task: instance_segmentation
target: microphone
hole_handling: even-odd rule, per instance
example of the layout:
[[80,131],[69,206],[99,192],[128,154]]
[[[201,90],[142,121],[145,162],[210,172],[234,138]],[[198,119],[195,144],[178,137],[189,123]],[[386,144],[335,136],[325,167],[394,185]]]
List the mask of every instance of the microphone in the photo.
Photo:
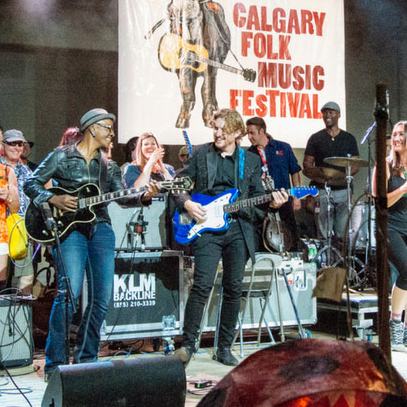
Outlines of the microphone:
[[56,228],[56,223],[54,218],[52,212],[51,208],[48,202],[45,202],[41,204],[41,211],[47,230],[53,232]]
[[143,208],[141,208],[135,225],[135,233],[141,236],[141,244],[140,251],[143,252],[145,251],[145,238],[144,234],[145,228],[146,223],[144,221]]

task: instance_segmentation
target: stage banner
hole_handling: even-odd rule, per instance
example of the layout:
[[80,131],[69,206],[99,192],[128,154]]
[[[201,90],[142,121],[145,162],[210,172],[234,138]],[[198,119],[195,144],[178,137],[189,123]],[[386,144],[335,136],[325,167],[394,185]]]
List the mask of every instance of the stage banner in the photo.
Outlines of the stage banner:
[[[201,0],[119,0],[119,108],[118,112],[119,142],[123,143],[132,137],[148,131],[153,132],[162,144],[184,144],[182,129],[186,131],[193,145],[211,141],[210,116],[217,108],[233,108],[241,113],[245,121],[253,115],[265,118],[269,131],[275,138],[289,143],[296,148],[303,148],[311,134],[324,127],[319,110],[324,103],[333,100],[342,107],[340,125],[345,129],[344,9],[343,0],[264,0],[248,1],[224,0],[217,2]],[[246,137],[243,145],[249,145]]]

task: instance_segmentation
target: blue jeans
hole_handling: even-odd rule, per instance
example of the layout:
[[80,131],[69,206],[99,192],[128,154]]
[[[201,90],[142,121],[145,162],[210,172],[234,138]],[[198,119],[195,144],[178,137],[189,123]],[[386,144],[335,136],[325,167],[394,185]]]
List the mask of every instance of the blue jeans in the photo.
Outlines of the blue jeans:
[[[103,222],[91,227],[89,238],[77,231],[73,231],[61,244],[62,255],[76,304],[81,293],[86,269],[88,289],[88,305],[83,315],[77,336],[73,359],[74,363],[81,363],[95,361],[98,354],[100,338],[100,329],[104,320],[112,291],[114,271],[114,258],[115,236],[110,224]],[[58,271],[59,291],[52,308],[49,325],[49,332],[45,351],[46,355],[45,372],[49,373],[59,365],[65,364],[65,282],[61,274],[61,262],[58,258]],[[71,326],[72,316],[72,307],[69,303],[68,312],[69,327]]]

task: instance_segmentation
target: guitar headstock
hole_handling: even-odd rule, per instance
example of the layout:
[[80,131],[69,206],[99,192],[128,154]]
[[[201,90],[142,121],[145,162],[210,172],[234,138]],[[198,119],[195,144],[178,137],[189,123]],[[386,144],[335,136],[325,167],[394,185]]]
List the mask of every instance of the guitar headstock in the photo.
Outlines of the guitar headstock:
[[181,178],[177,178],[169,181],[165,181],[161,182],[160,183],[161,188],[170,191],[183,192],[188,191],[192,189],[193,182],[192,181],[189,177],[185,177]]
[[319,192],[318,188],[314,187],[292,187],[290,191],[292,196],[294,196],[299,199],[301,199],[309,195],[310,195],[314,197],[318,195],[320,193]]
[[254,82],[256,79],[256,75],[257,77],[256,71],[255,71],[251,69],[243,69],[242,75],[246,81]]

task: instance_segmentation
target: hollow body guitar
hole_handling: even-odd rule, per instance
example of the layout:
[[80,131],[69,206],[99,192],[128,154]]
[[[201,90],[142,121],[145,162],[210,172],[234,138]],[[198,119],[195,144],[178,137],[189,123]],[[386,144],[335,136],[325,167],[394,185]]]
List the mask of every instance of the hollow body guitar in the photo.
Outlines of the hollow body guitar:
[[[236,212],[240,209],[245,208],[264,203],[269,202],[273,199],[271,193],[247,199],[236,201],[238,194],[238,189],[232,188],[219,195],[213,196],[209,196],[201,194],[195,194],[191,195],[192,201],[200,203],[206,210],[206,219],[202,222],[197,222],[190,217],[188,213],[180,213],[176,210],[173,218],[174,232],[174,236],[177,242],[181,244],[187,244],[193,241],[203,233],[209,231],[215,232],[224,230],[229,227],[229,214]],[[300,199],[308,195],[318,196],[318,189],[314,187],[293,187],[285,192]]]
[[[62,195],[67,194],[77,197],[77,209],[75,212],[63,211],[50,204],[52,214],[56,224],[58,236],[61,237],[69,231],[72,226],[78,223],[88,223],[93,221],[96,216],[92,208],[93,206],[98,205],[122,198],[131,197],[138,193],[145,191],[146,187],[125,189],[117,191],[101,194],[98,186],[92,183],[88,183],[75,190],[71,191],[58,187],[49,188],[49,191],[56,195]],[[28,235],[34,240],[40,243],[52,243],[55,239],[54,234],[46,228],[41,208],[38,207],[31,201],[27,208],[25,215],[25,222]],[[160,189],[180,192],[190,190],[192,183],[188,177],[175,179],[171,181],[163,181],[159,183]]]

